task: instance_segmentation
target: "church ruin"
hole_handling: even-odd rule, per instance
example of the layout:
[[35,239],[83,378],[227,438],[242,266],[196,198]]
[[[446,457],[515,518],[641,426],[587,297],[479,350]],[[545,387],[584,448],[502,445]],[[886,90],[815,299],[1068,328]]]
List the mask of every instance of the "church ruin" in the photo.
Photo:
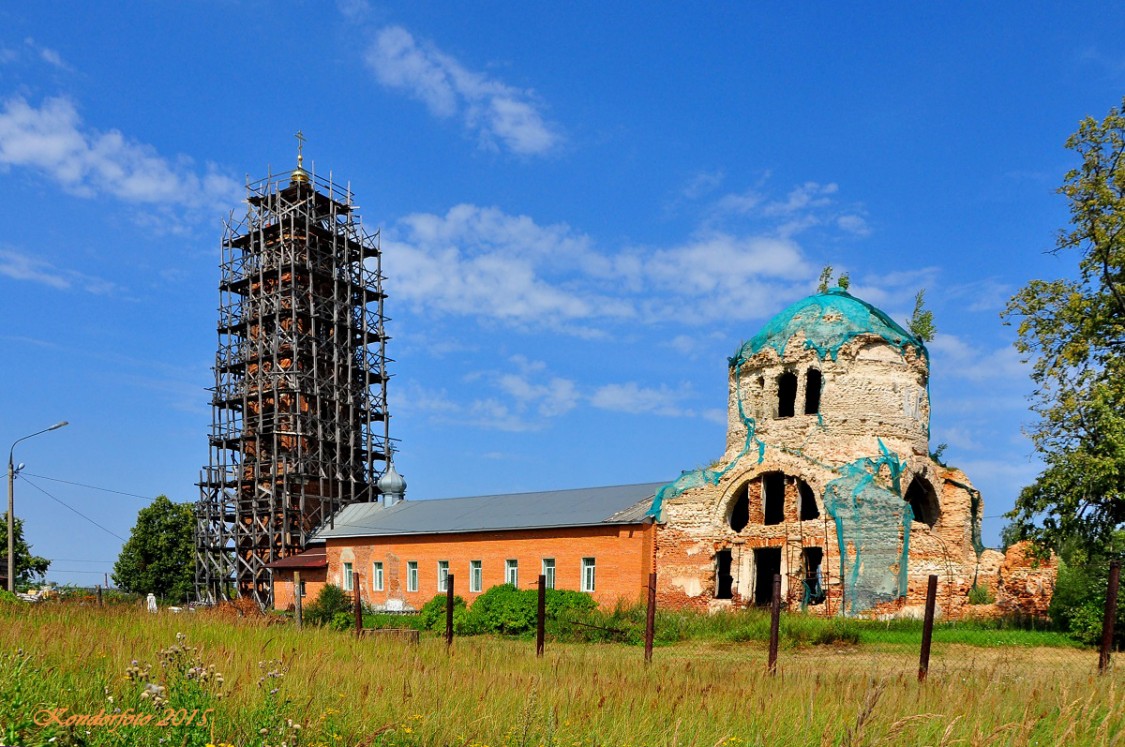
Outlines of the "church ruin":
[[661,604],[710,610],[770,602],[774,575],[780,573],[785,604],[822,614],[897,613],[923,603],[929,574],[937,574],[944,614],[957,614],[975,585],[987,586],[1001,604],[1042,612],[1053,586],[1053,572],[1046,566],[1041,574],[1024,563],[1019,588],[1007,588],[1000,577],[1004,556],[981,545],[982,498],[963,471],[941,464],[929,451],[929,357],[924,344],[878,309],[837,287],[798,301],[777,315],[730,359],[727,445],[724,454],[708,468],[687,472],[656,494],[650,513],[659,523],[656,553]]

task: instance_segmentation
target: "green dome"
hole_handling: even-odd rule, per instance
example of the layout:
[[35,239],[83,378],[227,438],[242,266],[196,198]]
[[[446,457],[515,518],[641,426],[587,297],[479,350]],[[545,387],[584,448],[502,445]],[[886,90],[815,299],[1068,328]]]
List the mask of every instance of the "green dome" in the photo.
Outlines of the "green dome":
[[738,364],[768,347],[774,349],[779,356],[783,356],[787,345],[798,332],[804,333],[804,348],[814,350],[821,360],[828,358],[835,360],[841,347],[856,337],[863,335],[876,335],[905,355],[907,347],[913,347],[923,358],[928,355],[923,342],[904,329],[885,313],[868,303],[852,296],[841,288],[832,288],[825,292],[807,297],[791,305],[771,319],[751,340],[745,343],[731,361],[732,366]]

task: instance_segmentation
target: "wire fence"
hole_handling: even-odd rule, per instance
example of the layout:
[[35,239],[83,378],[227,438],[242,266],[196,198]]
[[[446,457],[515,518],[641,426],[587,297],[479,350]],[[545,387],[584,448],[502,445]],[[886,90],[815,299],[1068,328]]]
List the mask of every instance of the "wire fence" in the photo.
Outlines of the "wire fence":
[[[946,677],[969,671],[1035,668],[1040,674],[1125,671],[1114,666],[1114,640],[1120,582],[1120,560],[1111,563],[1098,645],[1093,648],[1079,643],[1041,618],[1028,616],[990,620],[937,620],[937,576],[930,576],[923,619],[865,620],[845,617],[825,618],[782,611],[781,576],[776,575],[768,618],[760,612],[728,617],[721,639],[762,649],[765,669],[771,673],[791,669],[818,669],[830,656],[833,670],[866,675],[903,675],[907,673],[924,682],[930,675]],[[558,631],[573,625],[586,630],[587,638],[643,643],[646,664],[659,656],[660,645],[691,637],[677,626],[696,624],[707,617],[695,614],[695,618],[657,610],[656,573],[650,575],[644,609],[627,610],[597,618],[597,622],[576,619],[550,621],[546,613],[546,582],[539,576],[534,643],[537,656],[543,656],[549,644],[559,640]],[[454,645],[454,579],[451,573],[446,586],[443,636],[448,648]],[[361,606],[355,600],[356,635],[364,633]],[[556,636],[547,636],[552,623]]]

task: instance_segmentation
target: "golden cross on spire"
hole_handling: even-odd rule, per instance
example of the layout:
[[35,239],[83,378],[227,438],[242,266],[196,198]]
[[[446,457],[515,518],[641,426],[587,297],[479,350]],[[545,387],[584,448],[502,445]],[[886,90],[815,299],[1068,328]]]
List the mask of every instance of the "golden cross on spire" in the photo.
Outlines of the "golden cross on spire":
[[303,145],[306,139],[301,130],[300,130],[294,135],[298,141],[298,168],[302,168],[303,158]]
[[303,168],[303,145],[306,139],[302,131],[299,130],[295,135],[298,141],[297,168],[292,172],[291,179],[291,183],[308,183],[310,180],[308,173]]

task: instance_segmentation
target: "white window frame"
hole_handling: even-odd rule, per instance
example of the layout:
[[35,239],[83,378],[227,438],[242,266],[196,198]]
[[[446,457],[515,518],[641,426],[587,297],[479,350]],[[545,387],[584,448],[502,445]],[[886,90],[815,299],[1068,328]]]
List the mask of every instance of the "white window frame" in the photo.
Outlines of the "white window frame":
[[469,591],[473,593],[477,593],[482,591],[483,583],[483,568],[481,560],[471,560],[469,572]]
[[341,588],[346,592],[350,592],[354,590],[353,577],[353,563],[349,562],[343,562],[343,576]]
[[545,579],[545,585],[547,589],[554,589],[556,581],[556,562],[554,558],[543,558],[541,564],[541,572]]
[[439,592],[447,592],[448,588],[449,565],[449,561],[445,560],[437,561],[437,587]]
[[518,559],[505,559],[505,583],[518,588]]
[[384,567],[383,562],[379,561],[373,562],[372,571],[372,587],[373,591],[384,591]]
[[583,557],[581,563],[581,592],[593,593],[596,589],[596,558],[592,557]]
[[418,561],[407,561],[407,592],[418,592]]

